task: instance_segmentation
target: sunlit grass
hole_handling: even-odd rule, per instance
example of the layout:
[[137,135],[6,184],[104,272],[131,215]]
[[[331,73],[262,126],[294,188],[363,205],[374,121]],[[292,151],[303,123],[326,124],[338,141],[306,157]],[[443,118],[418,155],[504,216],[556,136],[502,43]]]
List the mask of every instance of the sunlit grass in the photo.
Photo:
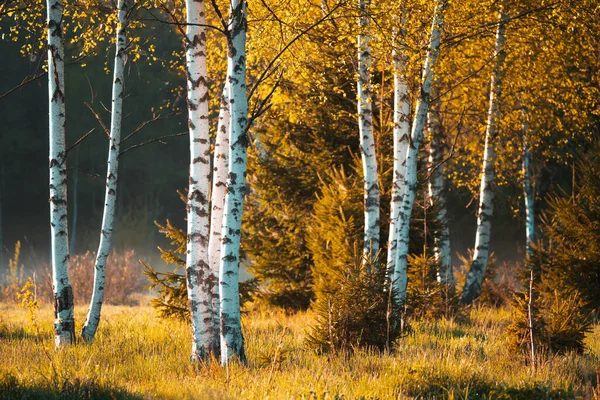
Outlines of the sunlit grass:
[[[234,364],[224,369],[215,364],[199,369],[189,364],[190,330],[183,322],[158,320],[153,309],[146,307],[105,306],[103,318],[95,343],[91,345],[79,344],[60,351],[53,350],[52,309],[44,306],[39,312],[39,332],[34,328],[27,311],[12,305],[0,305],[0,398],[79,397],[129,398],[268,399],[303,398],[309,399],[402,398],[594,398],[595,373],[600,353],[600,325],[587,338],[588,349],[586,354],[543,355],[539,368],[533,373],[523,355],[510,352],[504,330],[510,316],[505,310],[474,309],[468,323],[443,320],[413,323],[414,331],[400,341],[393,355],[361,350],[353,355],[317,355],[303,345],[305,331],[312,321],[310,312],[289,316],[274,310],[256,310],[245,315],[243,322],[249,362],[248,367]],[[85,308],[76,308],[77,321],[84,321]]]

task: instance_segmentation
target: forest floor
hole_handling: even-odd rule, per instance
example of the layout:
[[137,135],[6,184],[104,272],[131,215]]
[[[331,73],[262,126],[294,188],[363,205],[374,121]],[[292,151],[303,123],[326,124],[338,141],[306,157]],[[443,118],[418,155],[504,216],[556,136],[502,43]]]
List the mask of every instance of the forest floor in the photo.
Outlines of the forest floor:
[[[243,321],[249,365],[233,364],[223,369],[216,363],[198,369],[189,363],[190,329],[184,322],[159,319],[149,306],[105,306],[96,341],[91,345],[79,344],[57,352],[53,347],[51,307],[43,306],[37,313],[37,328],[28,311],[13,304],[0,304],[0,399],[46,398],[255,399],[338,399],[441,398],[458,399],[505,398],[541,399],[568,398],[597,399],[596,372],[600,358],[600,324],[586,338],[587,349],[584,354],[544,355],[536,372],[531,372],[524,355],[509,352],[504,329],[511,315],[506,311],[481,308],[472,310],[468,322],[460,323],[448,320],[413,322],[413,333],[401,340],[392,355],[360,350],[353,355],[317,355],[303,345],[307,329],[313,321],[310,313],[288,315],[276,310],[256,310],[245,314]],[[85,307],[76,307],[76,322],[84,321]]]

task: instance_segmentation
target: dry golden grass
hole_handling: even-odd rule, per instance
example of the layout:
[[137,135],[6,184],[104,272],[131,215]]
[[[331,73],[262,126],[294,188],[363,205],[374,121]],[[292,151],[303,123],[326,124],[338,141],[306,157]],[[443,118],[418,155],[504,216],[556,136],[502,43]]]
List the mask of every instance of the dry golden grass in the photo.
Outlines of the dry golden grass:
[[[452,399],[507,398],[598,398],[595,370],[600,364],[600,325],[587,338],[588,349],[586,354],[543,355],[537,372],[531,372],[523,355],[510,353],[503,330],[510,315],[504,310],[476,309],[472,311],[469,323],[462,324],[445,320],[414,322],[414,332],[400,341],[393,355],[359,350],[351,357],[341,355],[319,356],[302,346],[306,330],[312,321],[310,312],[290,316],[275,310],[256,309],[245,315],[243,321],[249,366],[234,365],[224,369],[214,364],[199,369],[189,363],[190,331],[185,323],[158,319],[150,307],[105,306],[97,338],[93,345],[79,344],[60,351],[53,350],[52,333],[52,310],[45,305],[38,313],[39,329],[33,326],[27,310],[0,303],[0,399],[45,398],[256,399],[337,399],[448,398]],[[76,321],[83,321],[85,308],[76,308]]]

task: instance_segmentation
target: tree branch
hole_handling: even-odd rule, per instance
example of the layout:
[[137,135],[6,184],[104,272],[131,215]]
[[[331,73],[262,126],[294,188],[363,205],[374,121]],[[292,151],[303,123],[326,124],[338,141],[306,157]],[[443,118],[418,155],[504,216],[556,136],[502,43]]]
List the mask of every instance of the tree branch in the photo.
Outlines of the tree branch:
[[72,145],[66,149],[65,153],[67,154],[74,148],[86,139],[90,134],[94,132],[96,128],[92,128],[91,130],[86,133],[80,138]]
[[105,132],[108,137],[110,138],[110,131],[106,126],[99,115],[98,114],[87,102],[83,102],[86,106],[92,113],[96,118],[99,123]]
[[151,139],[145,142],[139,144],[133,145],[126,149],[120,152],[119,157],[119,158],[123,156],[123,154],[151,143],[157,142],[161,142],[162,144],[166,144],[166,142],[164,142],[164,139],[175,137],[183,136],[187,134],[188,134],[187,130],[186,132],[182,132],[173,134],[166,135],[156,138]]

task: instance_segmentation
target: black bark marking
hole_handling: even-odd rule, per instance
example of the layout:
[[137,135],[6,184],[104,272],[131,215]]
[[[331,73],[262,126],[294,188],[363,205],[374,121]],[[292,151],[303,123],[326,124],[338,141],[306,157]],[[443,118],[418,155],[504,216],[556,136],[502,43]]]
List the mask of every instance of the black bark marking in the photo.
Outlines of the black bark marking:
[[72,287],[69,284],[62,289],[60,293],[54,295],[55,300],[54,304],[55,308],[55,316],[58,317],[59,313],[63,311],[70,310],[72,309],[74,304],[73,293]]

